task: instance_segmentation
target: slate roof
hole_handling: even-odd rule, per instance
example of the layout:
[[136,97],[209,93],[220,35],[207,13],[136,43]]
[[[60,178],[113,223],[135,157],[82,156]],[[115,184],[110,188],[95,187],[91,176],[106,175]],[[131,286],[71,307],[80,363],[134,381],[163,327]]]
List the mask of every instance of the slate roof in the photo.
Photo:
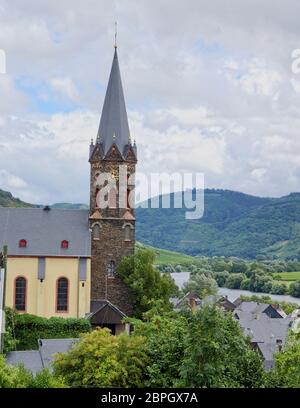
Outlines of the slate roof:
[[[47,211],[42,208],[2,208],[0,210],[0,249],[4,245],[8,245],[8,255],[54,256],[66,256],[91,257],[91,240],[88,222],[89,211],[79,209],[51,209]],[[27,248],[19,248],[19,240],[24,239],[27,241]],[[61,243],[64,240],[70,241],[68,249],[61,249]]]
[[250,301],[244,301],[238,305],[235,309],[235,314],[239,316],[239,314],[244,313],[250,313],[254,315],[259,315],[263,313],[267,314],[271,317],[278,317],[283,318],[287,317],[283,310],[275,305],[272,305],[258,302]]
[[112,66],[102,112],[97,138],[97,142],[102,145],[104,156],[107,154],[114,142],[123,156],[130,143],[130,134],[126,109],[125,101],[122,84],[117,53],[117,49],[115,49]]
[[43,363],[43,367],[48,368],[50,369],[54,358],[55,353],[65,353],[70,350],[75,343],[79,341],[79,339],[77,338],[71,338],[69,339],[45,339],[39,340],[39,350]]
[[40,353],[38,350],[29,350],[27,351],[13,351],[8,353],[6,357],[6,362],[11,365],[16,366],[21,365],[19,364],[24,364],[24,367],[33,373],[34,375],[44,368],[43,365]]
[[[273,367],[274,363],[273,354],[279,351],[279,344],[284,345],[289,331],[291,329],[293,322],[293,318],[289,316],[282,318],[272,318],[262,311],[266,308],[264,304],[260,304],[258,308],[254,308],[253,305],[247,305],[243,308],[247,310],[234,311],[234,316],[238,317],[238,321],[245,335],[250,336],[252,344],[254,344],[260,351],[264,359],[265,370],[267,370]],[[260,313],[256,313],[257,309],[260,309]],[[256,303],[254,302],[245,302],[248,303]]]
[[122,321],[122,319],[127,316],[117,307],[107,300],[104,299],[100,300],[91,300],[91,312],[85,316],[90,320],[92,324],[96,325],[113,324],[120,324]]
[[69,339],[45,339],[39,340],[39,350],[13,351],[8,353],[6,357],[6,363],[16,366],[23,364],[26,369],[30,371],[35,375],[44,368],[47,368],[51,370],[51,365],[54,359],[54,355],[57,353],[64,353],[70,350],[71,348],[79,339],[75,338]]

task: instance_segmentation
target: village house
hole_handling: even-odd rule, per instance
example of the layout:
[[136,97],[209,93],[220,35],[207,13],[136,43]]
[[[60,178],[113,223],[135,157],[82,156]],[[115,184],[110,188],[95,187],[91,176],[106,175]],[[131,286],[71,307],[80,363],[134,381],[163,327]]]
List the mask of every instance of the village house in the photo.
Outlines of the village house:
[[270,370],[274,365],[274,354],[281,351],[287,339],[288,334],[290,330],[297,330],[300,319],[300,313],[298,308],[291,315],[287,315],[277,304],[269,304],[257,302],[245,301],[238,297],[233,303],[226,297],[209,296],[203,299],[196,294],[190,292],[180,299],[171,299],[175,311],[179,311],[187,307],[194,311],[208,303],[216,303],[219,308],[225,312],[230,312],[240,325],[244,335],[249,336],[253,347],[260,353],[264,361],[265,370]]

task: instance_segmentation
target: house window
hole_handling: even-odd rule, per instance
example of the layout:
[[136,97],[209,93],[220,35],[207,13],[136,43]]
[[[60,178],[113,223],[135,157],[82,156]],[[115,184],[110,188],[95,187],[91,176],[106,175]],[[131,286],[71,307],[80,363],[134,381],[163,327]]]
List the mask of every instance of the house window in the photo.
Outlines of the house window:
[[100,226],[99,224],[95,224],[93,227],[93,239],[96,240],[100,240],[100,233],[101,231]]
[[21,239],[19,242],[19,247],[22,248],[26,248],[27,246],[27,241],[25,239]]
[[131,241],[131,226],[129,225],[125,225],[124,229],[125,241]]
[[64,249],[68,249],[69,246],[69,242],[67,240],[63,240],[62,242],[61,240],[61,248]]
[[25,278],[23,277],[17,277],[15,281],[15,309],[18,311],[25,311],[26,309],[26,292],[27,282]]
[[107,273],[108,277],[114,277],[115,275],[115,262],[112,260],[110,260],[107,265]]
[[67,278],[62,277],[57,280],[57,284],[56,305],[56,311],[59,312],[66,312],[68,311],[68,307],[69,287],[69,282]]

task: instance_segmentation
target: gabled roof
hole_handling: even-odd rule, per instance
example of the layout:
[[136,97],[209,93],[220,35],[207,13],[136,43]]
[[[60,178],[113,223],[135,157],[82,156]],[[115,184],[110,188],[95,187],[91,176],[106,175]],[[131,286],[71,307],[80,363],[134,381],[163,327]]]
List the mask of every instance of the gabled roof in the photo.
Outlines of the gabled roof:
[[[45,210],[41,208],[8,208],[0,207],[0,249],[4,245],[8,245],[8,255],[47,256],[66,256],[87,257],[91,256],[91,241],[88,223],[89,210],[67,209],[55,209]],[[27,242],[26,248],[19,248],[19,241],[24,238]],[[67,249],[61,249],[61,243],[64,239],[70,243]]]
[[263,313],[268,315],[269,317],[274,318],[282,318],[286,317],[286,315],[282,309],[279,306],[275,305],[257,302],[251,301],[242,301],[235,309],[237,314],[240,315],[240,313],[251,313],[254,315],[259,315]]
[[114,324],[118,324],[122,323],[122,319],[126,316],[120,309],[107,300],[103,299],[99,300],[91,300],[91,311],[86,317],[90,320],[92,324],[97,325]]
[[106,155],[113,144],[115,143],[122,156],[124,155],[127,147],[131,145],[130,138],[130,134],[126,109],[125,101],[122,84],[117,53],[117,49],[115,47],[115,51],[107,89],[104,102],[97,138],[97,143],[100,143],[102,147],[104,156]]

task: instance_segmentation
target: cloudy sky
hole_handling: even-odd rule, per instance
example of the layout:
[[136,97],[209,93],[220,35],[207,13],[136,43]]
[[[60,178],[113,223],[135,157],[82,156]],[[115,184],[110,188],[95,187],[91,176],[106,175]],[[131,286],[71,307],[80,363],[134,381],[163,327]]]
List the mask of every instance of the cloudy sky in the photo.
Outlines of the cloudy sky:
[[6,74],[0,74],[0,187],[27,201],[35,203],[72,202],[88,202],[89,183],[88,147],[91,138],[96,136],[107,82],[113,55],[114,21],[118,21],[118,51],[132,137],[136,139],[139,151],[139,170],[145,172],[157,171],[178,172],[204,172],[206,187],[226,188],[263,196],[281,196],[300,189],[300,74],[292,70],[292,51],[300,48],[300,2],[296,0],[202,0],[43,0],[0,0],[0,48],[6,53]]

